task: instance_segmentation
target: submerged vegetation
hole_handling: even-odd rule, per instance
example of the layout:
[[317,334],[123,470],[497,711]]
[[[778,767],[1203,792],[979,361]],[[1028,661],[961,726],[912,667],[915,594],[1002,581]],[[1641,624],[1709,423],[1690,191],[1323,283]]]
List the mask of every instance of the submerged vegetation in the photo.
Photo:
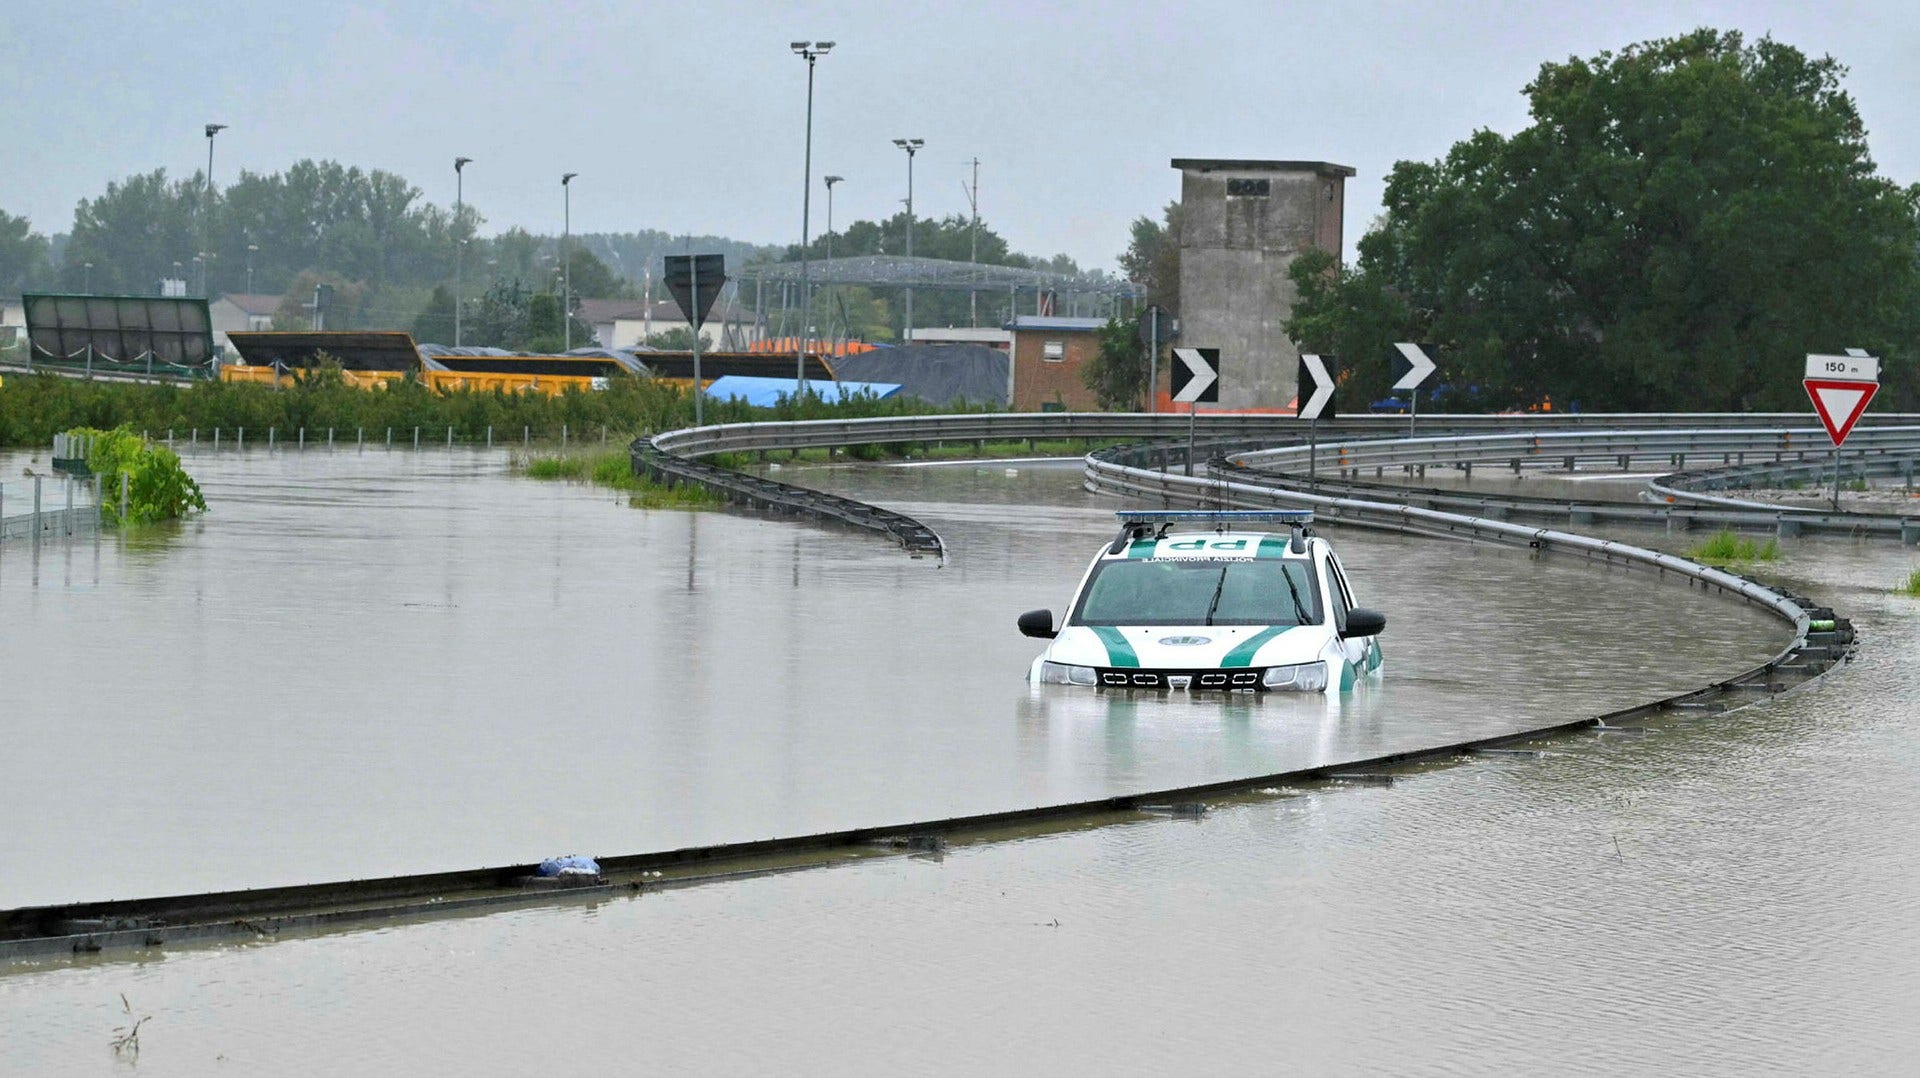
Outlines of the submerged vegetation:
[[208,508],[196,482],[186,473],[178,456],[168,448],[153,444],[125,425],[111,430],[78,428],[70,433],[91,439],[86,467],[100,478],[100,510],[103,523],[124,527],[174,519]]
[[1920,569],[1914,569],[1909,573],[1904,582],[1895,588],[1895,594],[1918,598],[1920,598]]
[[633,472],[628,451],[623,447],[615,449],[596,449],[571,452],[516,454],[513,464],[515,470],[532,478],[588,483],[627,492],[633,507],[653,509],[704,509],[718,507],[724,502],[718,493],[690,484],[668,486],[654,482]]
[[1694,561],[1717,566],[1777,560],[1779,553],[1777,541],[1769,538],[1764,544],[1756,544],[1753,539],[1740,537],[1730,530],[1724,529],[1686,551],[1686,556]]

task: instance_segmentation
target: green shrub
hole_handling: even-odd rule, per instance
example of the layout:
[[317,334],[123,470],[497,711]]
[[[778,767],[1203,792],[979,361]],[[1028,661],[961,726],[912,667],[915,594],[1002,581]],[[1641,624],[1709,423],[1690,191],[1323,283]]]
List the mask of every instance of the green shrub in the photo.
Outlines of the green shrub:
[[[100,477],[100,506],[103,522],[120,526],[148,524],[180,517],[208,508],[197,484],[185,471],[177,455],[163,446],[152,445],[129,427],[122,426],[111,430],[78,427],[70,433],[92,439],[87,462],[88,468]],[[126,514],[122,516],[120,492],[123,474],[127,483]]]
[[1724,529],[1688,550],[1686,556],[1692,560],[1711,565],[1721,565],[1778,560],[1779,551],[1777,540],[1769,539],[1763,544],[1756,544],[1753,539],[1739,537],[1729,529]]
[[1911,571],[1905,581],[1894,590],[1896,594],[1912,597],[1920,598],[1920,568]]

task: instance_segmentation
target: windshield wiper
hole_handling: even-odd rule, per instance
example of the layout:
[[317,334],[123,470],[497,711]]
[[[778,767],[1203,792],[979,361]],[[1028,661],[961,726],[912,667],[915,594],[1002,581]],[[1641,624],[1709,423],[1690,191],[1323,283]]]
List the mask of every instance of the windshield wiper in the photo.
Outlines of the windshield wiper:
[[1281,574],[1286,583],[1294,605],[1294,624],[1304,625],[1307,611],[1291,575],[1283,566]]
[[1226,574],[1226,568],[1222,567],[1217,584],[1211,599],[1203,624],[1212,625],[1214,615],[1223,592]]

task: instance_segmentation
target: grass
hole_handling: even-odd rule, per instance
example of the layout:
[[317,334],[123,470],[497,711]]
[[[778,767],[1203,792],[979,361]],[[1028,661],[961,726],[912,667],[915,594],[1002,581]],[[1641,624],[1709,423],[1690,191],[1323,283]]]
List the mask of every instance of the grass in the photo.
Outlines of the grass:
[[1777,541],[1770,539],[1763,544],[1756,544],[1753,539],[1740,537],[1730,530],[1722,530],[1687,551],[1686,556],[1695,561],[1710,565],[1725,565],[1777,560],[1779,553]]
[[1911,571],[1903,583],[1894,589],[1895,594],[1916,598],[1920,598],[1920,568]]
[[718,507],[724,501],[717,493],[689,484],[667,486],[653,482],[633,473],[627,449],[617,448],[582,450],[559,453],[516,454],[513,459],[513,469],[535,479],[580,482],[627,492],[634,508],[692,510]]

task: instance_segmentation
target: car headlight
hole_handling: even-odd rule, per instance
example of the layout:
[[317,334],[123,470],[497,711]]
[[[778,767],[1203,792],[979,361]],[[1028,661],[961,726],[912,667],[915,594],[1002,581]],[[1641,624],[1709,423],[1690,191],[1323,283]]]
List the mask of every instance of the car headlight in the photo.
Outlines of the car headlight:
[[1263,687],[1272,690],[1284,690],[1306,692],[1323,692],[1328,684],[1326,666],[1322,661],[1304,664],[1269,667],[1262,679]]
[[1063,664],[1046,661],[1041,664],[1040,683],[1058,684],[1095,685],[1097,681],[1095,669],[1091,667]]

